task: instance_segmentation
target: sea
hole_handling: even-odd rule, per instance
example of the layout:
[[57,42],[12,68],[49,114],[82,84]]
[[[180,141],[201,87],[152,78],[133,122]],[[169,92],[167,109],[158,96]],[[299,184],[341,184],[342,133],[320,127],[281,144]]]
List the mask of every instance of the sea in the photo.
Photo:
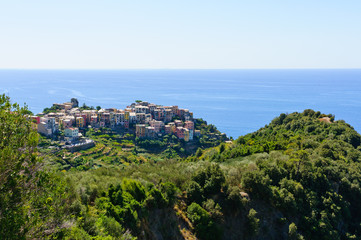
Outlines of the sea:
[[186,108],[193,112],[195,118],[202,118],[210,124],[214,124],[219,130],[234,138],[253,132],[266,125],[281,113],[301,112],[305,109],[312,109],[327,114],[334,114],[336,120],[343,119],[361,133],[361,69],[291,69],[253,70],[0,70],[0,93],[10,96],[11,100],[22,105],[26,104],[35,115],[55,103],[67,102],[72,98],[77,98],[80,104],[86,103],[88,106],[123,109],[136,100],[140,100],[166,106],[177,105],[181,108]]

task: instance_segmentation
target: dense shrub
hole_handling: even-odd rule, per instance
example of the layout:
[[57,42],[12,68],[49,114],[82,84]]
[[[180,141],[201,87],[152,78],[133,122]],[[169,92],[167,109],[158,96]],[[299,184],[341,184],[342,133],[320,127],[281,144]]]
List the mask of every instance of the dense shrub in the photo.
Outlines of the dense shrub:
[[220,168],[218,164],[211,164],[203,170],[201,170],[194,175],[192,176],[192,180],[196,182],[200,185],[203,190],[204,194],[207,195],[214,194],[220,191],[225,181],[225,177],[224,174]]
[[222,231],[221,230],[215,223],[211,218],[211,215],[204,209],[199,205],[197,203],[193,203],[188,207],[187,212],[188,218],[191,220],[194,225],[194,228],[197,236],[201,239],[220,239],[222,235]]

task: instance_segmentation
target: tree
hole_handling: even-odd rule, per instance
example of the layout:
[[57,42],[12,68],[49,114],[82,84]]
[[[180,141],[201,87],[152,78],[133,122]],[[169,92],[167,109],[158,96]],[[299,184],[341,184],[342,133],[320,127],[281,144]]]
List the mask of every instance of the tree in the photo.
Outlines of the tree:
[[87,106],[86,103],[82,103],[84,104],[78,109],[83,110],[94,110],[94,107],[92,106]]
[[0,188],[0,239],[23,239],[28,229],[24,227],[27,221],[26,211],[26,198],[30,195],[36,184],[38,160],[35,150],[38,143],[38,135],[33,129],[30,121],[24,116],[27,112],[26,107],[21,107],[17,104],[11,104],[9,96],[0,95]]
[[302,235],[297,233],[297,225],[296,227],[295,223],[292,222],[289,226],[289,230],[288,235],[290,240],[302,240],[304,239]]
[[219,148],[219,153],[225,152],[224,151],[225,149],[225,145],[226,144],[222,143]]
[[260,220],[256,217],[257,215],[257,211],[252,208],[251,208],[247,216],[248,222],[247,221],[248,226],[248,230],[250,235],[253,235],[258,233],[259,229],[259,224]]
[[196,182],[200,185],[204,191],[204,194],[208,195],[211,194],[215,194],[219,192],[225,182],[225,177],[223,172],[218,164],[212,164],[208,166],[207,167],[207,168],[200,171],[199,171],[192,176],[192,180]]
[[98,111],[102,108],[100,106],[96,106],[96,108]]
[[42,170],[38,156],[37,149],[39,134],[34,130],[32,121],[26,118],[27,108],[21,107],[17,104],[11,104],[9,97],[0,94],[0,239],[42,239],[53,236],[62,231],[61,227],[64,219],[68,216],[65,212],[67,208],[67,204],[71,199],[70,195],[72,192],[70,184],[66,184],[56,177]]
[[211,218],[211,215],[204,209],[198,204],[193,202],[187,209],[187,215],[188,217],[194,225],[194,229],[196,234],[199,239],[221,239],[222,233],[221,229],[219,228]]
[[[62,109],[61,108],[59,105],[53,105],[53,106],[49,108],[45,108],[43,111],[44,114],[47,114],[52,112],[56,112]],[[24,114],[27,114],[28,112],[27,108],[24,108]]]
[[201,148],[198,148],[196,152],[195,156],[198,158],[202,156],[203,152]]
[[200,203],[203,199],[203,190],[200,185],[196,182],[194,181],[190,181],[186,190],[187,192],[187,198],[188,198],[190,202],[195,202]]
[[79,103],[77,99],[75,98],[71,98],[72,107],[74,108],[79,106]]

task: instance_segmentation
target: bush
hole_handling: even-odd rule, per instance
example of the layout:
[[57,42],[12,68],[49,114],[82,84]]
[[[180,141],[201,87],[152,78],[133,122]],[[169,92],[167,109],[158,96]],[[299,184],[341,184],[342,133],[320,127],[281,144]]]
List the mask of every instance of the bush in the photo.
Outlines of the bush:
[[256,217],[257,213],[257,211],[252,208],[249,212],[247,216],[248,223],[247,221],[248,226],[248,230],[250,235],[254,235],[258,233],[259,228],[259,224],[260,220]]
[[124,230],[120,224],[113,218],[112,217],[102,216],[103,217],[99,218],[98,223],[97,223],[99,228],[103,228],[105,233],[113,237],[118,238],[122,236],[124,231]]
[[147,197],[145,201],[145,205],[149,208],[162,208],[166,206],[167,205],[167,201],[163,195],[161,191],[156,188],[152,188],[149,192]]
[[192,178],[192,180],[198,183],[203,189],[205,195],[207,195],[219,193],[222,187],[225,182],[225,177],[223,172],[220,168],[218,164],[211,164],[211,165],[207,167],[207,168],[196,173]]
[[66,240],[90,240],[92,239],[91,236],[88,235],[86,231],[81,228],[75,227],[73,227],[70,232],[65,237]]
[[207,201],[203,202],[203,204],[202,205],[205,210],[207,210],[208,213],[210,213],[212,219],[216,221],[221,221],[223,219],[223,215],[222,210],[218,203],[215,203],[213,199],[208,199]]
[[188,217],[194,225],[195,232],[197,237],[201,239],[221,239],[222,233],[220,227],[215,224],[211,218],[211,215],[204,209],[199,205],[197,203],[193,203],[188,207],[187,212]]
[[297,233],[297,227],[295,223],[291,223],[289,226],[289,228],[288,235],[290,240],[302,240],[304,239],[303,236]]
[[267,174],[266,176],[260,171],[256,171],[252,172],[246,172],[243,177],[242,180],[242,187],[259,198],[265,197],[269,197],[270,195],[270,187],[271,180]]
[[191,181],[188,185],[187,190],[186,188],[187,193],[187,197],[189,201],[190,202],[194,202],[201,203],[203,199],[203,190],[200,185],[196,182],[195,181]]
[[123,179],[122,184],[122,189],[127,192],[131,194],[133,198],[139,202],[140,202],[144,201],[146,197],[145,189],[143,185],[138,181],[130,179]]
[[236,186],[231,186],[233,187],[229,187],[227,193],[228,196],[227,197],[228,206],[231,208],[239,209],[240,208],[243,206],[241,197],[240,192],[241,190]]
[[179,190],[178,189],[173,183],[169,182],[164,182],[166,183],[161,183],[160,186],[161,191],[163,194],[167,202],[168,207],[173,205],[176,198],[176,195]]

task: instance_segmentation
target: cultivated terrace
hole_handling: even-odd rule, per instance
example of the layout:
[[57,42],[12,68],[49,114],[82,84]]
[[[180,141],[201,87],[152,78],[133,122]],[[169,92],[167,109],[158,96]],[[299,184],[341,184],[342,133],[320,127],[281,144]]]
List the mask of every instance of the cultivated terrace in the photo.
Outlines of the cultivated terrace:
[[61,169],[68,170],[75,167],[83,169],[96,168],[108,164],[124,166],[134,163],[142,163],[151,159],[156,160],[168,158],[186,157],[196,152],[198,148],[205,148],[215,146],[228,140],[227,136],[219,132],[214,125],[208,125],[206,121],[194,118],[192,113],[187,109],[183,109],[176,106],[162,106],[138,100],[124,109],[93,107],[89,107],[85,103],[80,107],[77,99],[72,98],[70,102],[59,104],[55,102],[51,108],[45,108],[43,112],[31,117],[37,130],[42,136],[40,143],[41,152],[52,153],[51,158],[55,157],[57,161],[49,161],[56,164]]

